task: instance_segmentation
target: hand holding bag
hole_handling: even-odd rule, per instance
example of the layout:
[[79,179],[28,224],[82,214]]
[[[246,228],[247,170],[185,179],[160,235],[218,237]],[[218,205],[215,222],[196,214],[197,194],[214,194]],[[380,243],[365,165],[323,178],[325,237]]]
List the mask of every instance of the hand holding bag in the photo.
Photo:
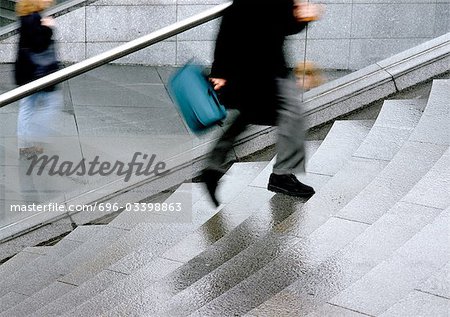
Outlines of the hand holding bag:
[[200,66],[188,63],[184,67],[177,71],[169,80],[169,92],[180,110],[182,115],[190,129],[195,133],[201,132],[219,123],[225,118],[227,113],[225,108],[220,102],[215,91],[205,75],[204,75]]

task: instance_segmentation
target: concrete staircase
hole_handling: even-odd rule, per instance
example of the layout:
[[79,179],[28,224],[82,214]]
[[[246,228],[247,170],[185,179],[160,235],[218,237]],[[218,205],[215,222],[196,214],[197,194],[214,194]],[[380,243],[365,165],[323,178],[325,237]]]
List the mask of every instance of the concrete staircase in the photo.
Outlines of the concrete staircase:
[[448,316],[450,293],[449,267],[450,255],[448,229],[450,210],[449,184],[450,180],[449,121],[450,80],[435,80],[428,100],[404,100],[386,101],[376,121],[336,121],[323,142],[308,142],[307,174],[298,176],[302,181],[315,187],[317,194],[307,201],[269,192],[265,189],[272,162],[236,163],[225,176],[219,194],[222,204],[218,209],[213,207],[200,184],[182,184],[165,203],[182,203],[183,211],[150,212],[126,210],[108,225],[79,227],[54,246],[27,248],[0,267],[0,316],[309,316]]

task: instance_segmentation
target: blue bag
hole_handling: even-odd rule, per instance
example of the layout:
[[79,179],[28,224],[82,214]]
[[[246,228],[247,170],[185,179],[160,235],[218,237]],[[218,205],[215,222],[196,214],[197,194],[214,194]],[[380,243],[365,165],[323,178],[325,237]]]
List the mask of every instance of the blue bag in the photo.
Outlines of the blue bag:
[[189,128],[195,133],[201,132],[219,123],[225,118],[227,113],[225,107],[220,103],[216,93],[205,75],[204,75],[200,66],[188,63],[171,77],[169,81],[169,91],[173,99],[179,108]]

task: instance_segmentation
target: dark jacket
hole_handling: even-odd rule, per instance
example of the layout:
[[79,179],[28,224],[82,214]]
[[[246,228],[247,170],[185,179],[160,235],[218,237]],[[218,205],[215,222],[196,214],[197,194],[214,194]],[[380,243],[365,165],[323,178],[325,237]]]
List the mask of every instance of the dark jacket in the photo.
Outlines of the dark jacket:
[[212,68],[211,77],[218,78],[223,78],[227,80],[227,84],[219,94],[226,105],[231,108],[237,108],[245,115],[249,117],[251,123],[274,125],[276,118],[277,102],[276,98],[277,92],[275,81],[276,77],[284,77],[288,74],[283,50],[284,40],[287,35],[298,33],[305,27],[307,23],[298,23],[293,16],[293,0],[262,0],[258,1],[246,0],[234,0],[232,5],[223,16],[216,43]]
[[[22,85],[32,81],[42,76],[37,76],[36,73],[37,65],[34,65],[29,54],[45,52],[53,42],[52,38],[53,32],[51,28],[41,25],[41,15],[38,13],[34,13],[29,15],[20,17],[19,43],[17,57],[15,67],[15,77],[17,85]],[[55,64],[49,67],[48,73],[57,70],[58,66],[55,58]]]

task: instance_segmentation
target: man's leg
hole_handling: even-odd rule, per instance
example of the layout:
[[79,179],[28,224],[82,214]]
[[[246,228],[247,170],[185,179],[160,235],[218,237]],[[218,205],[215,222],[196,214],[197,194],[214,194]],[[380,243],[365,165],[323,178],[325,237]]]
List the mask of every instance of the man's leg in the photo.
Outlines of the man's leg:
[[278,120],[278,138],[276,147],[277,151],[277,158],[273,168],[273,172],[269,180],[268,190],[295,196],[306,197],[311,197],[314,193],[313,188],[299,182],[295,175],[297,173],[305,173],[305,156],[304,143],[305,135],[303,121],[303,116],[301,106],[302,100],[300,91],[293,80],[281,78],[277,80],[278,92],[277,100],[279,105]]
[[220,171],[223,171],[223,165],[225,164],[227,156],[232,149],[234,143],[237,137],[246,129],[247,125],[247,120],[240,114],[239,114],[219,139],[213,149],[209,156],[208,169],[212,169]]
[[301,106],[301,92],[295,84],[293,80],[277,78],[278,92],[277,100],[279,105],[278,116],[278,138],[276,146],[277,154],[277,158],[272,171],[277,174],[292,174],[305,172],[305,157],[304,142],[305,136],[302,111]]
[[246,129],[248,122],[240,113],[238,116],[219,139],[209,156],[208,168],[203,171],[202,176],[203,181],[206,183],[207,189],[215,205],[218,207],[219,203],[215,195],[219,180],[224,173],[223,166],[225,164],[227,156],[232,149],[234,143],[237,137]]

